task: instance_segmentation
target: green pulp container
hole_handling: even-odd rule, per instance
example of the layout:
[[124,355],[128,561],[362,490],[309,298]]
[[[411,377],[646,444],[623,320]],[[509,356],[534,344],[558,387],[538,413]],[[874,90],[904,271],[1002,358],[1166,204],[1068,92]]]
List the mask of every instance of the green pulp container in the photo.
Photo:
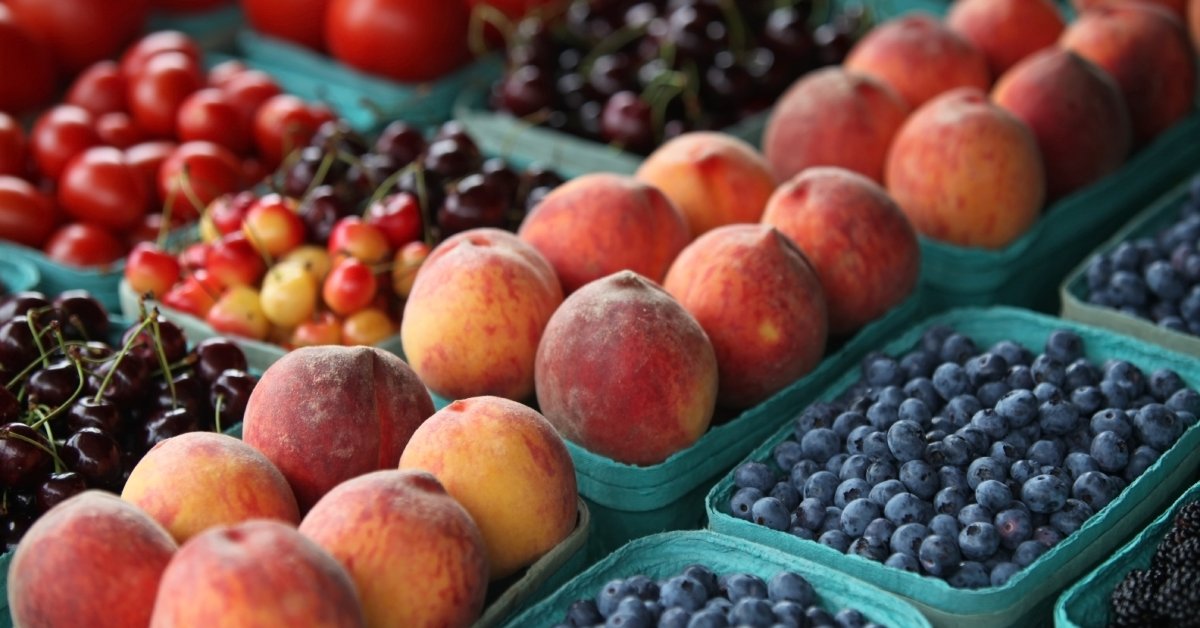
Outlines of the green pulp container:
[[[774,547],[801,558],[815,561],[905,598],[918,607],[935,626],[985,628],[1049,623],[1057,593],[1102,560],[1180,494],[1200,470],[1200,426],[1193,426],[1144,473],[1082,527],[1010,579],[1004,586],[971,590],[955,589],[942,580],[897,569],[734,517],[727,506],[734,490],[732,474],[727,474],[709,493],[706,502],[710,529]],[[1064,328],[1073,330],[1083,338],[1087,357],[1096,364],[1110,358],[1126,359],[1143,369],[1170,368],[1178,372],[1190,387],[1200,389],[1200,361],[1116,333],[1015,308],[960,308],[930,318],[879,348],[889,355],[899,355],[917,346],[923,331],[932,324],[946,324],[976,341],[983,348],[1001,340],[1012,340],[1039,351],[1051,331]],[[747,459],[773,465],[772,449],[793,434],[793,425],[788,424],[752,453]],[[860,379],[858,369],[845,372],[818,400],[831,401]]]
[[42,292],[51,297],[67,290],[76,289],[86,289],[112,313],[119,312],[118,285],[122,279],[125,261],[124,257],[106,268],[89,269],[72,267],[51,260],[40,250],[24,246],[10,241],[0,240],[0,258],[34,266],[40,279],[33,288]]
[[13,258],[9,259],[0,259],[0,300],[4,295],[34,289],[40,280],[40,274],[36,267],[29,261]]

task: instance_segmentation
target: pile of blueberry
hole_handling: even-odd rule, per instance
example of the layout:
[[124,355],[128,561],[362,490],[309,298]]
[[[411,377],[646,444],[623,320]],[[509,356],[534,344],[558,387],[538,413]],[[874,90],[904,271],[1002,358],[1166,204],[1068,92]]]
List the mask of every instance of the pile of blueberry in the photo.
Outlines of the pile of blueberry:
[[1085,358],[1082,337],[1067,329],[1051,332],[1040,355],[1012,341],[1001,341],[982,353],[973,340],[945,326],[931,326],[923,335],[919,347],[897,358],[877,353],[864,358],[862,378],[835,402],[814,404],[798,415],[793,436],[775,446],[771,462],[745,462],[734,471],[735,487],[728,506],[734,516],[901,569],[944,579],[952,586],[966,589],[1000,585],[1080,527],[1160,457],[1196,419],[1200,397],[1172,370],[1160,369],[1148,375],[1130,362],[1114,359],[1097,366]]
[[1200,622],[1200,506],[1200,502],[1191,502],[1180,509],[1176,515],[1173,524],[1156,549],[1149,568],[1132,570],[1115,588],[1111,596],[1112,617],[1109,624],[1118,628],[1141,626],[1193,626]]
[[1092,259],[1086,271],[1089,303],[1119,310],[1129,315],[1149,320],[1162,327],[1184,333],[1200,336],[1200,177],[1193,181],[1189,197],[1185,201],[1175,222],[1155,235],[1124,242],[1107,252],[1099,254]]
[[796,572],[780,571],[767,581],[751,573],[730,573],[718,575],[705,566],[694,563],[672,577],[658,581],[641,574],[608,582],[593,599],[578,600],[571,605],[566,616],[555,628],[577,628],[599,626],[678,628],[723,628],[727,626],[769,627],[778,625],[853,628],[878,627],[878,623],[870,622],[858,610],[847,608],[833,614],[818,605],[817,595],[808,580]]

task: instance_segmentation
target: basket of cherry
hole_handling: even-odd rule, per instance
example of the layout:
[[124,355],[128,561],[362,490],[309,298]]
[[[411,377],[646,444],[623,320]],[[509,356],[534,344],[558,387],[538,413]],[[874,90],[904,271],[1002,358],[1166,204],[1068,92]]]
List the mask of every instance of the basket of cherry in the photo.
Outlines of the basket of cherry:
[[429,136],[403,121],[391,122],[371,144],[342,120],[322,124],[308,145],[292,153],[269,179],[269,189],[218,197],[207,206],[197,228],[183,237],[176,233],[168,242],[139,244],[129,256],[120,290],[123,311],[136,313],[144,296],[158,300],[163,314],[196,337],[226,334],[236,337],[252,368],[264,369],[292,348],[322,344],[375,345],[400,355],[399,317],[419,265],[442,238],[471,228],[486,227],[515,230],[531,206],[563,180],[551,170],[534,165],[520,172],[500,158],[487,158],[458,123],[445,123]]

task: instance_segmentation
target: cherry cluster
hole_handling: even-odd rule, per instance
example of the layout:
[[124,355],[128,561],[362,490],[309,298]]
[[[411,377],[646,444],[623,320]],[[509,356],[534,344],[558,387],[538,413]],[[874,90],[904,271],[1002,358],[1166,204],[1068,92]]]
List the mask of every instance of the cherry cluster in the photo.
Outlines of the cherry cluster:
[[188,431],[224,429],[240,421],[257,378],[248,373],[246,359],[240,348],[225,338],[210,338],[189,349],[185,335],[177,326],[152,312],[124,330],[113,329],[105,308],[85,291],[67,291],[51,300],[39,292],[19,292],[0,299],[0,478],[0,539],[12,550],[36,518],[66,498],[90,488],[120,492],[131,470],[148,450],[162,440]]
[[862,6],[851,3],[816,14],[813,0],[798,0],[782,3],[772,0],[572,0],[561,19],[529,16],[512,29],[507,50],[507,71],[492,91],[492,108],[583,137],[613,144],[645,155],[661,142],[689,130],[724,128],[771,106],[780,94],[803,73],[820,66],[840,63],[867,24]]

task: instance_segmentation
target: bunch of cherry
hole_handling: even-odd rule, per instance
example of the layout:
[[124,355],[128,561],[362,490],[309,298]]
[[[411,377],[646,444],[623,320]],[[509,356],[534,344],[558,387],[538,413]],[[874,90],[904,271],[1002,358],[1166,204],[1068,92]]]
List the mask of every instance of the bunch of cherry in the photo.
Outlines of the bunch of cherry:
[[459,122],[446,122],[429,138],[421,130],[402,121],[391,122],[371,144],[341,121],[323,124],[307,147],[303,148],[276,173],[275,185],[283,195],[301,199],[298,212],[307,226],[310,242],[326,243],[337,221],[360,213],[365,221],[382,229],[396,250],[417,239],[432,244],[459,231],[481,227],[515,230],[530,207],[563,180],[556,172],[535,164],[522,173],[501,158],[485,158],[475,142]]
[[562,18],[533,17],[522,20],[508,35],[507,72],[492,90],[492,107],[552,128],[646,154],[661,142],[686,131],[724,128],[768,108],[793,81],[815,67],[840,63],[867,24],[862,6],[850,2],[815,13],[813,0],[571,0]]
[[152,313],[122,331],[112,328],[105,308],[84,291],[67,291],[52,300],[37,292],[19,292],[0,299],[0,448],[0,538],[11,550],[37,517],[64,499],[90,488],[120,492],[133,467],[149,449],[162,440],[189,431],[223,429],[241,421],[245,406],[257,379],[246,371],[246,359],[238,346],[223,338],[206,339],[189,351],[184,333],[175,325]]

